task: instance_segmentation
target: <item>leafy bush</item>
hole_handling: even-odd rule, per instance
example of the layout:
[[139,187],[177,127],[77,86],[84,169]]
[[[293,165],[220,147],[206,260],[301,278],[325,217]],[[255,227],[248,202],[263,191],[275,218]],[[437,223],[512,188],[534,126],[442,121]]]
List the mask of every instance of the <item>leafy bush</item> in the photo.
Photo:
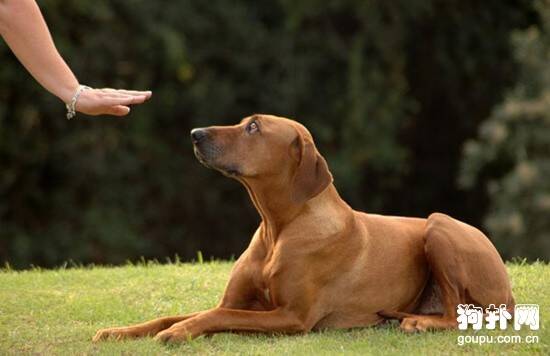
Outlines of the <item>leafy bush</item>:
[[508,42],[510,30],[529,22],[530,1],[504,3],[500,1],[410,1],[372,2],[344,0],[317,3],[306,0],[265,2],[200,0],[160,2],[140,0],[61,1],[44,0],[40,3],[59,49],[82,82],[88,85],[152,89],[155,95],[148,104],[135,108],[129,119],[94,119],[81,117],[68,123],[64,118],[64,107],[35,84],[4,45],[0,45],[0,259],[18,266],[58,264],[65,260],[117,263],[142,256],[149,258],[178,255],[187,260],[201,249],[206,256],[229,257],[245,248],[258,217],[240,185],[200,166],[193,156],[187,132],[193,127],[233,123],[256,111],[298,118],[310,128],[333,171],[339,191],[355,207],[376,212],[424,216],[434,210],[443,210],[476,224],[484,212],[478,194],[464,195],[455,186],[461,143],[472,134],[515,75]]
[[550,56],[550,9],[547,1],[537,1],[537,8],[542,20],[542,26],[534,26],[517,33],[513,37],[516,58],[520,65],[520,73],[518,81],[501,105],[497,106],[489,119],[481,125],[478,139],[467,142],[465,146],[465,157],[462,170],[461,181],[465,187],[471,187],[480,176],[488,176],[487,188],[489,193],[490,205],[489,212],[485,220],[485,225],[506,257],[520,256],[524,257],[550,259],[550,71],[549,64]]

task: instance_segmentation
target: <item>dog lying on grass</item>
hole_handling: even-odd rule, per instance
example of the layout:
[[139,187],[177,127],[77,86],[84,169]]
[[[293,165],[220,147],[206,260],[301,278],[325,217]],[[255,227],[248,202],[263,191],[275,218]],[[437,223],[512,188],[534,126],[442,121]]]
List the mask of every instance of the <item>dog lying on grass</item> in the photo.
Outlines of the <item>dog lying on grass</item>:
[[355,211],[338,196],[327,163],[315,147],[312,136],[305,127],[294,121],[269,115],[254,115],[233,126],[216,126],[191,130],[191,136],[196,156],[201,163],[241,182],[248,192],[262,219],[247,249],[236,262],[222,299],[217,307],[187,315],[164,317],[133,326],[99,330],[92,340],[152,336],[161,341],[180,342],[205,334],[228,331],[295,333],[327,328],[348,328],[375,325],[389,318],[401,319],[400,328],[406,332],[457,328],[457,304],[472,304],[486,308],[491,304],[505,304],[513,311],[514,301],[508,276],[501,257],[487,237],[477,229],[444,214],[434,212],[427,219],[376,215]]

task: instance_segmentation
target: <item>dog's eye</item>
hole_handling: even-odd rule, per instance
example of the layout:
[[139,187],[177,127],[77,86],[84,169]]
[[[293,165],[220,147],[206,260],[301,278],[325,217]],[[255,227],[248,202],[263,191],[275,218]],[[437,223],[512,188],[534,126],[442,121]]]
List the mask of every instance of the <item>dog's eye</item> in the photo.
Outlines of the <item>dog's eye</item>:
[[252,121],[252,122],[248,124],[247,128],[246,128],[248,133],[254,133],[258,131],[259,129],[259,127],[256,121]]

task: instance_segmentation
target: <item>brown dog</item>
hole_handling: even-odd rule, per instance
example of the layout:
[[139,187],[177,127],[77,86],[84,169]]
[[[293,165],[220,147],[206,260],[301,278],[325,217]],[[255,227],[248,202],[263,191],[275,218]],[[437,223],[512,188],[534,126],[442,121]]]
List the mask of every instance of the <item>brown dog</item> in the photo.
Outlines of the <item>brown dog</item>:
[[191,132],[196,156],[204,164],[240,181],[246,188],[262,219],[247,250],[240,256],[233,269],[223,298],[217,307],[190,315],[161,318],[134,326],[99,330],[94,339],[137,337],[156,335],[156,339],[164,341],[181,341],[201,335],[224,331],[275,332],[293,333],[325,328],[346,328],[376,325],[388,317],[401,319],[401,328],[406,331],[457,328],[457,304],[473,304],[484,307],[503,304],[513,309],[514,301],[505,266],[497,251],[485,235],[475,228],[443,214],[434,213],[426,219],[382,216],[354,211],[338,195],[326,162],[318,152],[311,136],[305,127],[294,121],[267,115],[254,115],[233,126],[196,129]]

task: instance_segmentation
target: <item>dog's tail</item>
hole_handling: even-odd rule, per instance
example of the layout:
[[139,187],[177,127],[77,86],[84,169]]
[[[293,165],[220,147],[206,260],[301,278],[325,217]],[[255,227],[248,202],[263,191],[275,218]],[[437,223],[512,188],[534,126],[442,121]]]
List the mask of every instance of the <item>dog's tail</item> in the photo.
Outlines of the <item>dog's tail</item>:
[[403,312],[395,311],[388,311],[382,310],[376,313],[383,318],[390,319],[396,319],[400,321],[405,318],[413,316],[413,314]]

